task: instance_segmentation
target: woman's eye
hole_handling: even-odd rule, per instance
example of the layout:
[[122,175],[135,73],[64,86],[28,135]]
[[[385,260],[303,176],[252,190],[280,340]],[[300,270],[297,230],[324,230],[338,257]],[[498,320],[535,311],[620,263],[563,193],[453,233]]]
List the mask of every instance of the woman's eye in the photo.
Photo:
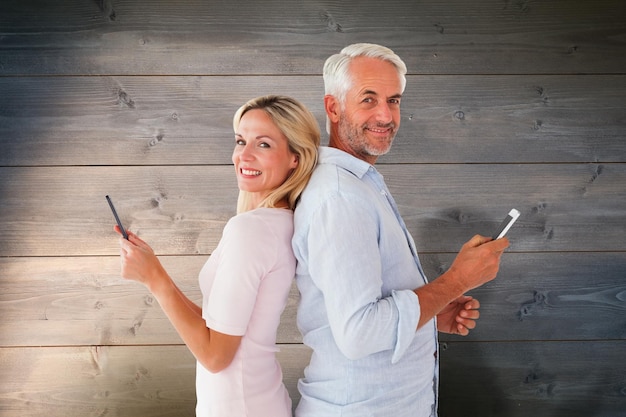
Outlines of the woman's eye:
[[239,139],[237,137],[235,141],[236,145],[245,145],[245,141],[243,139]]
[[262,142],[258,145],[262,148],[270,148],[270,145],[266,142]]

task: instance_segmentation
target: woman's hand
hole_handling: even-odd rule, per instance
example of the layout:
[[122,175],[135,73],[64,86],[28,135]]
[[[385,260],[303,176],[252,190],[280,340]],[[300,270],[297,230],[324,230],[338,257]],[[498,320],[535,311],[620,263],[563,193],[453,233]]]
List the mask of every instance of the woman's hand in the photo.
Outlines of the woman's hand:
[[127,231],[128,237],[128,241],[121,236],[121,232],[118,226],[114,226],[114,230],[120,235],[121,275],[125,279],[137,281],[147,286],[153,294],[157,290],[157,286],[169,280],[167,274],[151,247],[134,233]]

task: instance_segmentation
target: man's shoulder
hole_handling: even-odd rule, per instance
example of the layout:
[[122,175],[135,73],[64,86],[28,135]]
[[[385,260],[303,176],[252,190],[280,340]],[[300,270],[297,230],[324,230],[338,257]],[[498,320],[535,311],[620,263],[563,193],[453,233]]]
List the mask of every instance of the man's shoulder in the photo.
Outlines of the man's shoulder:
[[370,165],[340,150],[332,148],[321,148],[320,153],[320,160],[301,196],[295,212],[296,219],[310,215],[323,206],[334,207],[338,204],[345,207],[355,204],[361,204],[363,199],[369,195],[368,186],[364,183],[363,178]]
[[362,179],[346,168],[333,163],[320,163],[316,168],[302,194],[302,200],[312,200],[312,202],[319,202],[324,199],[334,196],[338,194],[345,195],[356,193],[357,195],[361,193]]
[[321,190],[325,192],[338,192],[342,182],[352,183],[353,182],[358,183],[367,171],[370,165],[338,149],[326,147],[321,147],[319,162],[313,173],[308,185],[305,189],[305,193],[310,193]]
[[359,178],[363,177],[371,168],[370,164],[340,149],[329,147],[320,147],[319,166],[321,167],[330,165],[341,171],[346,171]]

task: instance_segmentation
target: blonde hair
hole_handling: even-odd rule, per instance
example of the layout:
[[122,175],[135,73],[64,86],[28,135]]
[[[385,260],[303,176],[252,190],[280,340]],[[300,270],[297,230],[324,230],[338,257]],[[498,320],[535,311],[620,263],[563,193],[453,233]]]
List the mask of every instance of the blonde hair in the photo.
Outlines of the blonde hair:
[[[390,49],[384,46],[368,43],[356,43],[345,47],[340,52],[329,57],[326,61],[323,68],[323,77],[326,95],[331,95],[337,98],[342,108],[345,108],[345,100],[347,92],[352,86],[353,79],[350,73],[350,64],[354,58],[361,57],[376,58],[390,63],[396,68],[401,84],[401,92],[403,92],[406,86],[406,77],[407,69],[406,65],[402,59]],[[330,134],[330,122],[328,118],[326,120],[326,130]]]
[[[318,160],[318,148],[320,144],[320,131],[318,123],[314,115],[300,102],[290,97],[278,95],[267,95],[250,100],[238,109],[233,118],[233,127],[236,133],[242,117],[249,111],[257,109],[264,111],[288,140],[289,151],[298,156],[298,163],[296,167],[284,183],[267,195],[257,207],[276,208],[280,202],[286,201],[290,209],[294,209],[300,195],[307,184]],[[251,198],[248,192],[240,190],[237,205],[237,214],[257,208],[251,205]]]

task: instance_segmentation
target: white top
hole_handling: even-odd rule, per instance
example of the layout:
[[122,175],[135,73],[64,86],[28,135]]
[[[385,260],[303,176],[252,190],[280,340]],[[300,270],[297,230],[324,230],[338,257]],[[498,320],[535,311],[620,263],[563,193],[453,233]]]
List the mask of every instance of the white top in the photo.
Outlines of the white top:
[[197,363],[196,388],[197,398],[196,417],[241,417],[245,416],[264,417],[291,417],[291,401],[282,380],[282,372],[275,355],[278,350],[276,343],[276,334],[281,315],[286,305],[295,270],[295,259],[291,246],[293,231],[293,211],[284,209],[261,208],[232,217],[225,227],[220,242],[198,275],[203,296],[203,316],[209,328],[226,334],[243,336],[240,346],[231,364],[224,371],[214,374],[206,370],[201,364]]

